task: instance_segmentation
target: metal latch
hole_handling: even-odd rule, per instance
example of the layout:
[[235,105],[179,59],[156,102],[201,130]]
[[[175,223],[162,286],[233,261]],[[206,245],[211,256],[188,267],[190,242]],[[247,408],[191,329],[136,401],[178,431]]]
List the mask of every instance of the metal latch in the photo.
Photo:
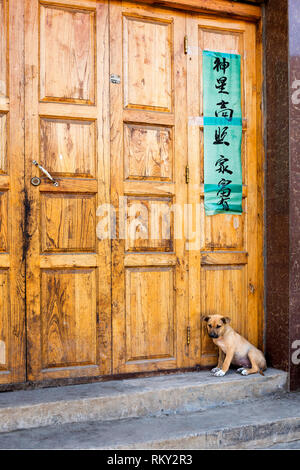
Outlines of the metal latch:
[[34,186],[39,186],[41,183],[41,181],[39,177],[32,177],[31,180],[31,184]]
[[186,184],[188,184],[190,180],[189,170],[189,166],[186,166],[185,172],[185,176]]
[[[55,187],[59,186],[59,184],[50,174],[46,169],[41,166],[38,162],[34,160],[32,163],[40,169],[48,179],[52,182]],[[34,184],[31,179],[31,182],[34,186]],[[38,185],[37,183],[36,185]]]
[[111,83],[116,84],[120,84],[121,80],[120,76],[115,74],[111,74],[110,77],[110,79]]
[[191,344],[190,343],[190,326],[188,326],[187,329],[187,345]]
[[188,37],[186,36],[184,36],[184,54],[188,54]]

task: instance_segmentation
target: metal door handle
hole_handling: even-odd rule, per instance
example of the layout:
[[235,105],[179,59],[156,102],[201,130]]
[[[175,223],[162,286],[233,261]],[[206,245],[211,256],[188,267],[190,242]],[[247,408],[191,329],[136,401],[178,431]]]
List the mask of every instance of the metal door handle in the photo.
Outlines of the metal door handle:
[[53,185],[57,187],[59,184],[50,174],[46,169],[41,166],[38,162],[34,160],[32,163],[40,169],[47,177],[53,184]]

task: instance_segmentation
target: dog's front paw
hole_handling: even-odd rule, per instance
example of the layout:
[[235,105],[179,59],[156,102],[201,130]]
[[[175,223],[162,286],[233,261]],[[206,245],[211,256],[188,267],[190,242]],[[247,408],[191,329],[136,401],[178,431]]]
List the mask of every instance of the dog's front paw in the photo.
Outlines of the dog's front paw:
[[221,377],[225,375],[225,372],[222,370],[218,370],[215,374],[214,372],[214,376],[219,377]]
[[242,371],[246,370],[242,367],[238,369],[237,368],[236,372],[241,374],[242,372]]
[[220,368],[216,367],[210,370],[212,371],[209,371],[213,374],[214,374],[219,371],[220,371]]
[[243,369],[241,372],[241,373],[243,376],[247,376],[248,374],[248,373],[247,369]]

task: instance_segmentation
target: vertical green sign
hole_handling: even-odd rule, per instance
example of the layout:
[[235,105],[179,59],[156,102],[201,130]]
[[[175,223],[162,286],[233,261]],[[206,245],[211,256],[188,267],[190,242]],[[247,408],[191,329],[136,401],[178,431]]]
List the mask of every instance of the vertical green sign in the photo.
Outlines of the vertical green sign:
[[241,60],[238,54],[221,53],[209,51],[203,51],[203,89],[204,111],[204,202],[206,215],[212,215],[221,213],[236,214],[242,214],[242,176],[241,153],[242,131],[241,90]]

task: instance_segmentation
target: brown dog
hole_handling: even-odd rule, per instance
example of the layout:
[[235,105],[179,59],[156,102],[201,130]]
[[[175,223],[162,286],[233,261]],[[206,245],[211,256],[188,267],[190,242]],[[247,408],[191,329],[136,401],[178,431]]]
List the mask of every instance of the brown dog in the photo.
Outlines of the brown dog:
[[229,325],[230,321],[230,317],[224,317],[221,315],[210,315],[202,318],[207,323],[208,335],[212,338],[214,343],[219,347],[219,357],[217,366],[210,371],[216,376],[224,376],[228,370],[231,363],[241,367],[236,371],[244,375],[248,375],[260,372],[263,375],[262,371],[267,369],[265,357],[262,352],[259,350],[240,335]]

